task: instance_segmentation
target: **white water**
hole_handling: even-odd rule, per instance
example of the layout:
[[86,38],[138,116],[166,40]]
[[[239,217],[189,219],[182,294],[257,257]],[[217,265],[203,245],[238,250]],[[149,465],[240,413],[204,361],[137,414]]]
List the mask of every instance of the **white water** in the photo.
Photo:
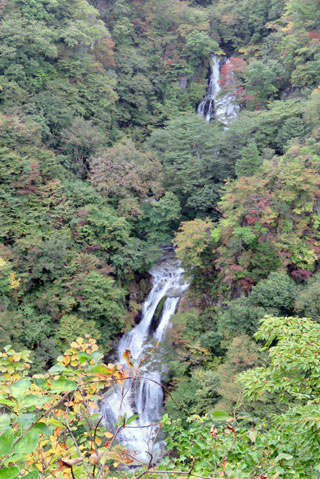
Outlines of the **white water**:
[[[221,93],[221,88],[219,84],[220,70],[226,59],[217,56],[213,54],[210,69],[210,75],[206,94],[204,98],[198,106],[197,113],[209,122],[215,119],[226,125],[233,119],[237,117],[239,107],[236,103],[234,98],[227,94],[223,95]],[[230,62],[227,58],[226,63]]]
[[[103,400],[101,408],[105,423],[110,429],[117,422],[117,418],[126,414],[127,419],[137,412],[139,418],[128,426],[118,435],[118,439],[126,448],[131,450],[138,459],[144,461],[150,459],[146,451],[154,453],[153,440],[157,431],[158,426],[148,426],[154,423],[159,419],[163,402],[163,394],[161,384],[161,365],[156,358],[158,352],[154,351],[146,363],[142,363],[138,376],[143,376],[143,380],[126,381],[122,391],[119,386],[115,387],[114,391]],[[122,356],[126,349],[130,350],[135,364],[138,365],[140,359],[144,357],[158,341],[162,342],[171,317],[175,313],[180,297],[188,287],[188,283],[183,278],[183,270],[171,250],[162,261],[151,269],[150,273],[152,277],[152,288],[143,306],[141,319],[140,323],[129,332],[124,335],[120,341],[118,349],[118,363],[126,365],[125,361]],[[162,312],[154,331],[150,333],[153,318],[159,302],[167,295]]]

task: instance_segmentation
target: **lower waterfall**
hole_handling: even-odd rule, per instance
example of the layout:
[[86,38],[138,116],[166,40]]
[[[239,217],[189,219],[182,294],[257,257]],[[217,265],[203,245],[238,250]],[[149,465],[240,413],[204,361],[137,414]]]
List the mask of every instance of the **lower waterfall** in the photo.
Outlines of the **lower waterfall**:
[[[116,386],[111,393],[106,396],[102,402],[101,409],[103,420],[107,427],[112,428],[117,421],[119,416],[126,414],[127,419],[137,413],[139,417],[127,427],[122,430],[117,437],[120,443],[133,452],[135,457],[142,461],[147,461],[151,458],[146,451],[152,452],[153,442],[158,428],[150,425],[159,420],[163,403],[163,393],[161,385],[161,364],[154,358],[153,352],[147,362],[143,362],[138,375],[142,380],[125,381],[122,392],[120,386]],[[171,318],[175,312],[181,295],[185,292],[189,285],[183,277],[184,272],[175,256],[174,252],[171,250],[166,252],[166,256],[149,271],[152,277],[152,288],[143,305],[141,320],[139,324],[121,338],[118,348],[118,360],[120,364],[127,365],[122,355],[126,350],[130,350],[136,368],[141,359],[146,356],[155,344],[162,341]],[[163,304],[160,314],[157,308],[162,300]]]

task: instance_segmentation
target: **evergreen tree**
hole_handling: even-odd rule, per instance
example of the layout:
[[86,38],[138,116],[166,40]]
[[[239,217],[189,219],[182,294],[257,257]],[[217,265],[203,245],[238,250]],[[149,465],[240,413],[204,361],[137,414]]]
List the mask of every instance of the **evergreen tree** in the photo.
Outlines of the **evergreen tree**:
[[261,163],[257,146],[255,142],[251,142],[250,144],[241,151],[241,156],[239,160],[238,159],[235,166],[235,170],[237,177],[246,176],[252,176],[256,171],[259,167]]

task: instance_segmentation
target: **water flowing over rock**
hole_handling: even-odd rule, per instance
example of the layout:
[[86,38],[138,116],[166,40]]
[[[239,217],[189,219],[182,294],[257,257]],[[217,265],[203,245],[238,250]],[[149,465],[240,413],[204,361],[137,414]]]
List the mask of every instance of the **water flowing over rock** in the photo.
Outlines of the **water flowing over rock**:
[[[118,385],[105,398],[102,403],[101,408],[105,424],[111,429],[117,421],[119,416],[130,417],[137,413],[140,417],[118,434],[118,440],[127,448],[134,452],[135,457],[142,461],[148,461],[151,457],[145,452],[153,449],[152,441],[155,437],[158,427],[149,425],[159,420],[163,403],[163,393],[161,385],[161,379],[162,367],[153,352],[145,363],[143,362],[138,374],[142,380],[126,381],[122,391]],[[143,306],[140,323],[121,338],[118,348],[118,363],[126,365],[123,355],[126,349],[130,350],[136,367],[141,359],[147,355],[154,345],[164,339],[166,329],[169,325],[170,319],[175,312],[181,295],[185,292],[189,285],[183,278],[184,272],[174,254],[173,250],[166,251],[166,257],[150,270],[152,278],[152,288]],[[166,296],[156,327],[150,332],[158,304]]]
[[215,119],[226,125],[237,116],[239,107],[236,103],[234,98],[226,94],[221,94],[221,88],[219,83],[220,73],[220,69],[225,62],[230,62],[225,58],[213,54],[210,69],[210,74],[208,82],[208,85],[205,96],[198,106],[197,113],[209,122]]

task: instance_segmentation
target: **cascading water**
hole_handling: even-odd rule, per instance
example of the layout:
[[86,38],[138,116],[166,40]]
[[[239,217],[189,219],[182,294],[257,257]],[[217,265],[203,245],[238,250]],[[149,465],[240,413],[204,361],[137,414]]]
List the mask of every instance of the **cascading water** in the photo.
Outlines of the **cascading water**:
[[198,106],[197,113],[209,122],[215,119],[226,125],[237,116],[239,107],[235,102],[236,99],[227,94],[219,95],[221,88],[219,82],[221,66],[225,63],[229,63],[229,59],[226,59],[213,54],[210,69],[210,74],[205,97]]
[[[149,425],[159,420],[163,401],[163,394],[161,386],[161,377],[162,369],[160,363],[155,359],[155,355],[151,353],[149,361],[142,363],[138,376],[144,379],[130,381],[126,381],[122,389],[118,386],[102,401],[101,410],[105,424],[111,428],[116,423],[119,416],[131,417],[136,413],[140,417],[119,433],[118,439],[126,448],[134,452],[135,457],[142,461],[150,459],[146,451],[150,451],[156,428]],[[152,288],[143,306],[142,315],[140,323],[121,338],[118,349],[118,360],[120,364],[127,365],[122,354],[129,349],[136,365],[158,341],[162,341],[171,317],[175,312],[180,298],[184,291],[188,288],[188,284],[183,278],[184,272],[175,256],[173,251],[169,251],[164,259],[151,269],[150,273],[152,277]],[[164,301],[161,314],[154,326],[157,308],[161,300]]]
[[197,113],[209,122],[214,119],[215,115],[215,101],[218,94],[220,90],[219,82],[220,66],[220,61],[219,56],[213,55],[212,60],[210,67],[210,75],[208,85],[205,96],[198,106]]

